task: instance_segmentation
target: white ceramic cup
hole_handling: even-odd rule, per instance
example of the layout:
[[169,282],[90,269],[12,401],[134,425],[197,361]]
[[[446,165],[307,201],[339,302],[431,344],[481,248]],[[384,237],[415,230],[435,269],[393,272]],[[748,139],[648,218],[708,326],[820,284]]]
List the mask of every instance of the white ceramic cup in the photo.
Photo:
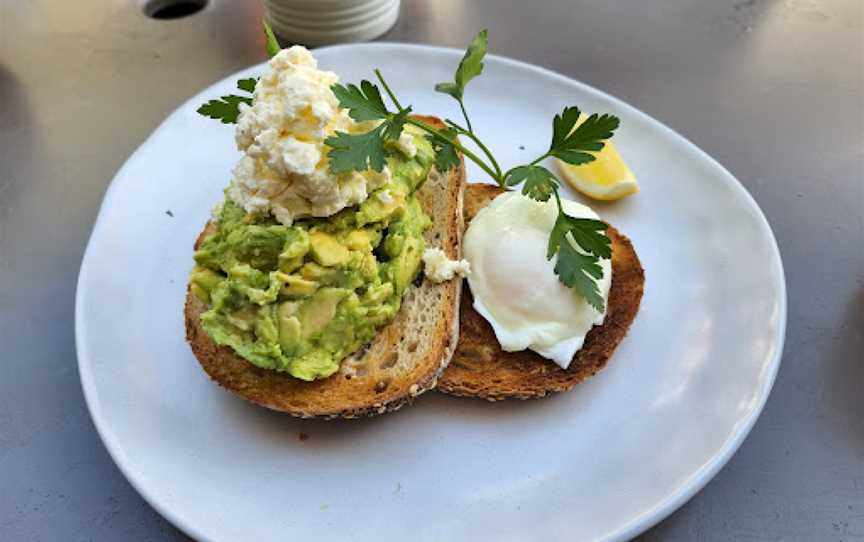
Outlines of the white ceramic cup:
[[291,42],[310,46],[370,40],[382,35],[394,25],[398,17],[401,0],[263,0],[267,19],[277,36]]

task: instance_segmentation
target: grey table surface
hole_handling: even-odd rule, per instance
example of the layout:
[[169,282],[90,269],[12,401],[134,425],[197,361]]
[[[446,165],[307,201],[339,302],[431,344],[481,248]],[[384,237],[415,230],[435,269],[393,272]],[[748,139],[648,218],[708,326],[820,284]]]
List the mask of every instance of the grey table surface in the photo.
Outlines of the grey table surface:
[[[788,332],[782,366],[772,394],[755,428],[728,465],[690,502],[641,538],[645,540],[864,540],[864,104],[864,17],[861,0],[658,0],[626,1],[406,0],[398,24],[382,39],[463,47],[478,28],[489,27],[496,53],[543,65],[610,92],[674,128],[723,163],[749,189],[773,227],[784,260],[789,292]],[[136,493],[113,464],[94,430],[79,384],[73,333],[74,290],[82,253],[106,186],[125,159],[175,106],[214,81],[264,58],[258,23],[263,9],[254,0],[211,0],[204,11],[178,20],[156,20],[143,16],[139,0],[94,0],[90,2],[0,0],[0,379],[0,540],[180,540],[186,537],[160,517]],[[741,254],[741,273],[759,262],[759,255]]]

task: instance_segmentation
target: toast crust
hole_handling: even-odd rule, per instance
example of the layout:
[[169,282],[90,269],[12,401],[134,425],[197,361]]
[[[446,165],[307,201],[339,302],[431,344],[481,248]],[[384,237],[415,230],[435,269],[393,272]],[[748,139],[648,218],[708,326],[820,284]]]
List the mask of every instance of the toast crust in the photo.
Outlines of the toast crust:
[[[452,395],[476,397],[493,401],[511,398],[525,399],[542,397],[552,392],[564,391],[594,375],[604,367],[627,332],[639,309],[644,287],[644,271],[630,240],[611,226],[607,231],[612,243],[612,278],[605,321],[601,326],[595,326],[587,335],[584,345],[576,354],[569,368],[565,370],[530,350],[507,352],[502,350],[491,326],[473,307],[473,298],[467,287],[460,305],[460,335],[456,351],[450,364],[439,380],[438,390]],[[505,190],[492,185],[470,185],[466,187],[465,206],[465,224],[469,223],[476,213]]]
[[[200,322],[200,314],[207,310],[207,305],[187,290],[184,314],[187,341],[203,369],[215,382],[252,403],[303,418],[352,418],[377,415],[397,410],[424,392],[435,387],[438,378],[451,359],[458,339],[461,280],[437,284],[425,280],[410,287],[394,320],[380,330],[370,344],[343,360],[339,371],[328,378],[307,382],[276,371],[259,368],[236,354],[230,347],[217,345],[203,329]],[[451,258],[459,258],[463,228],[464,163],[444,175],[433,170],[418,194],[422,208],[435,219],[433,226],[426,234],[427,246],[438,246]],[[209,223],[195,242],[195,248],[216,228]],[[417,117],[429,124],[444,126],[439,119],[432,117]]]

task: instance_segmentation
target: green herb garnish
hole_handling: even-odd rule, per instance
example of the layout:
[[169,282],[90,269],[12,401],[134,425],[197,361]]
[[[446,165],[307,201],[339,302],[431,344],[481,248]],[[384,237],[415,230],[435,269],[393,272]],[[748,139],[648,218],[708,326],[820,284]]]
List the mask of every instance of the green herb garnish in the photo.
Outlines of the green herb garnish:
[[[208,101],[197,109],[198,113],[207,117],[219,120],[224,124],[231,124],[236,123],[239,113],[239,104],[244,103],[251,106],[252,100],[252,96],[227,95],[219,98]],[[252,90],[247,90],[249,87],[249,79],[239,80],[237,85],[238,89],[243,90],[250,93],[254,91],[255,80],[251,79],[252,83],[251,86]]]
[[[330,148],[331,169],[340,171],[351,144],[356,144],[356,160],[350,161],[355,170],[363,171],[375,160],[383,160],[383,142],[374,146],[362,136],[381,139],[398,137],[397,129],[401,130],[401,124],[395,125],[394,119],[399,118],[400,122],[417,126],[426,132],[437,153],[436,166],[443,172],[459,165],[458,151],[472,160],[503,188],[522,184],[522,194],[539,201],[547,201],[554,195],[558,210],[558,216],[547,246],[547,258],[558,257],[554,269],[563,284],[577,292],[599,311],[604,310],[604,303],[595,280],[604,277],[599,259],[611,257],[611,242],[605,232],[608,226],[602,221],[578,218],[567,215],[561,203],[557,178],[551,171],[538,163],[549,157],[556,157],[568,163],[577,165],[591,162],[620,124],[618,118],[611,115],[591,115],[577,126],[581,113],[578,107],[567,107],[553,119],[553,132],[549,150],[529,163],[502,171],[494,156],[474,131],[464,103],[464,91],[468,82],[482,73],[488,42],[487,30],[483,30],[473,39],[457,68],[452,82],[439,83],[434,89],[451,96],[458,102],[466,126],[447,119],[447,129],[439,129],[414,118],[406,118],[411,108],[402,106],[393,94],[380,72],[375,70],[376,76],[395,107],[395,111],[388,110],[375,84],[365,80],[361,82],[362,91],[346,92],[340,84],[333,87],[341,106],[348,109],[351,116],[359,120],[384,119],[385,130],[377,128],[350,141],[341,138],[338,143],[349,147]],[[476,144],[481,153],[475,153],[460,143],[458,136],[465,136]]]
[[[604,277],[599,259],[611,257],[611,242],[606,233],[608,226],[602,221],[572,217],[565,212],[559,194],[560,185],[555,175],[539,162],[554,156],[569,164],[579,165],[591,162],[619,126],[619,118],[608,114],[593,114],[579,124],[580,109],[572,105],[553,118],[552,139],[548,150],[531,162],[503,171],[491,152],[474,131],[464,103],[465,86],[474,78],[481,74],[488,45],[488,34],[485,29],[477,34],[468,47],[455,72],[453,81],[436,84],[435,90],[452,96],[459,104],[465,127],[447,118],[447,128],[437,128],[410,116],[411,106],[403,107],[379,71],[373,71],[394,107],[393,111],[387,107],[378,86],[366,79],[358,85],[333,85],[332,89],[340,104],[355,121],[378,121],[378,125],[362,135],[338,132],[324,141],[330,148],[328,154],[330,171],[336,174],[372,169],[381,172],[385,163],[385,141],[398,139],[405,124],[416,126],[426,133],[436,152],[436,167],[442,172],[460,166],[459,153],[473,161],[501,187],[512,187],[522,184],[522,194],[538,201],[547,201],[554,196],[559,213],[548,241],[547,256],[550,260],[557,255],[554,271],[562,283],[574,290],[600,312],[605,308],[596,281]],[[208,102],[197,111],[226,123],[236,122],[239,103],[251,103],[251,97],[230,95]],[[279,49],[271,30],[264,22],[268,53],[273,56]],[[476,143],[478,154],[467,148],[458,140],[461,135]],[[238,82],[238,89],[254,92],[254,79]]]
[[454,82],[444,82],[436,84],[435,89],[437,91],[451,95],[459,104],[469,132],[472,129],[471,124],[464,106],[463,97],[465,85],[472,79],[482,73],[483,65],[482,61],[486,53],[488,38],[488,31],[484,29],[477,35],[468,47],[465,54],[459,64],[454,76]]
[[398,139],[411,111],[410,107],[391,113],[387,108],[377,87],[368,81],[362,80],[360,87],[350,84],[346,86],[335,84],[332,89],[343,108],[347,109],[350,117],[359,122],[381,120],[380,124],[368,132],[360,134],[351,134],[344,132],[336,132],[334,136],[328,137],[324,143],[331,148],[328,154],[330,171],[335,174],[371,169],[381,172],[385,163],[384,146],[384,139],[394,140]]
[[[555,196],[558,203],[559,213],[549,239],[547,250],[547,258],[551,259],[557,252],[558,258],[554,270],[563,284],[578,291],[598,312],[603,310],[604,302],[594,279],[602,279],[603,271],[599,264],[598,258],[611,258],[611,240],[604,234],[608,226],[603,222],[598,220],[572,217],[563,212],[557,190]],[[576,251],[575,245],[580,247],[583,252]]]

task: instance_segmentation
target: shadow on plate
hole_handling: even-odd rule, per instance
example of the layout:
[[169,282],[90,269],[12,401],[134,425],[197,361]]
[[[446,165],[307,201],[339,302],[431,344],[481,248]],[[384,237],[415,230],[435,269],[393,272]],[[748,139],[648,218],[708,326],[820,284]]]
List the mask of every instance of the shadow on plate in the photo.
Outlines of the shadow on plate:
[[[221,410],[220,416],[225,418],[229,425],[247,427],[256,435],[256,439],[271,439],[280,445],[293,448],[309,446],[318,451],[331,446],[341,449],[352,441],[359,439],[368,440],[397,429],[400,424],[432,424],[436,421],[443,421],[447,424],[457,424],[461,427],[477,424],[504,423],[524,426],[526,418],[538,416],[552,409],[559,409],[570,393],[578,393],[578,388],[568,393],[556,394],[540,399],[499,401],[494,403],[478,399],[450,396],[435,392],[428,392],[412,403],[395,412],[379,416],[346,420],[299,419],[283,413],[266,409],[248,402],[224,390],[213,390],[222,397],[213,402]],[[435,431],[435,425],[430,425],[430,431]]]

